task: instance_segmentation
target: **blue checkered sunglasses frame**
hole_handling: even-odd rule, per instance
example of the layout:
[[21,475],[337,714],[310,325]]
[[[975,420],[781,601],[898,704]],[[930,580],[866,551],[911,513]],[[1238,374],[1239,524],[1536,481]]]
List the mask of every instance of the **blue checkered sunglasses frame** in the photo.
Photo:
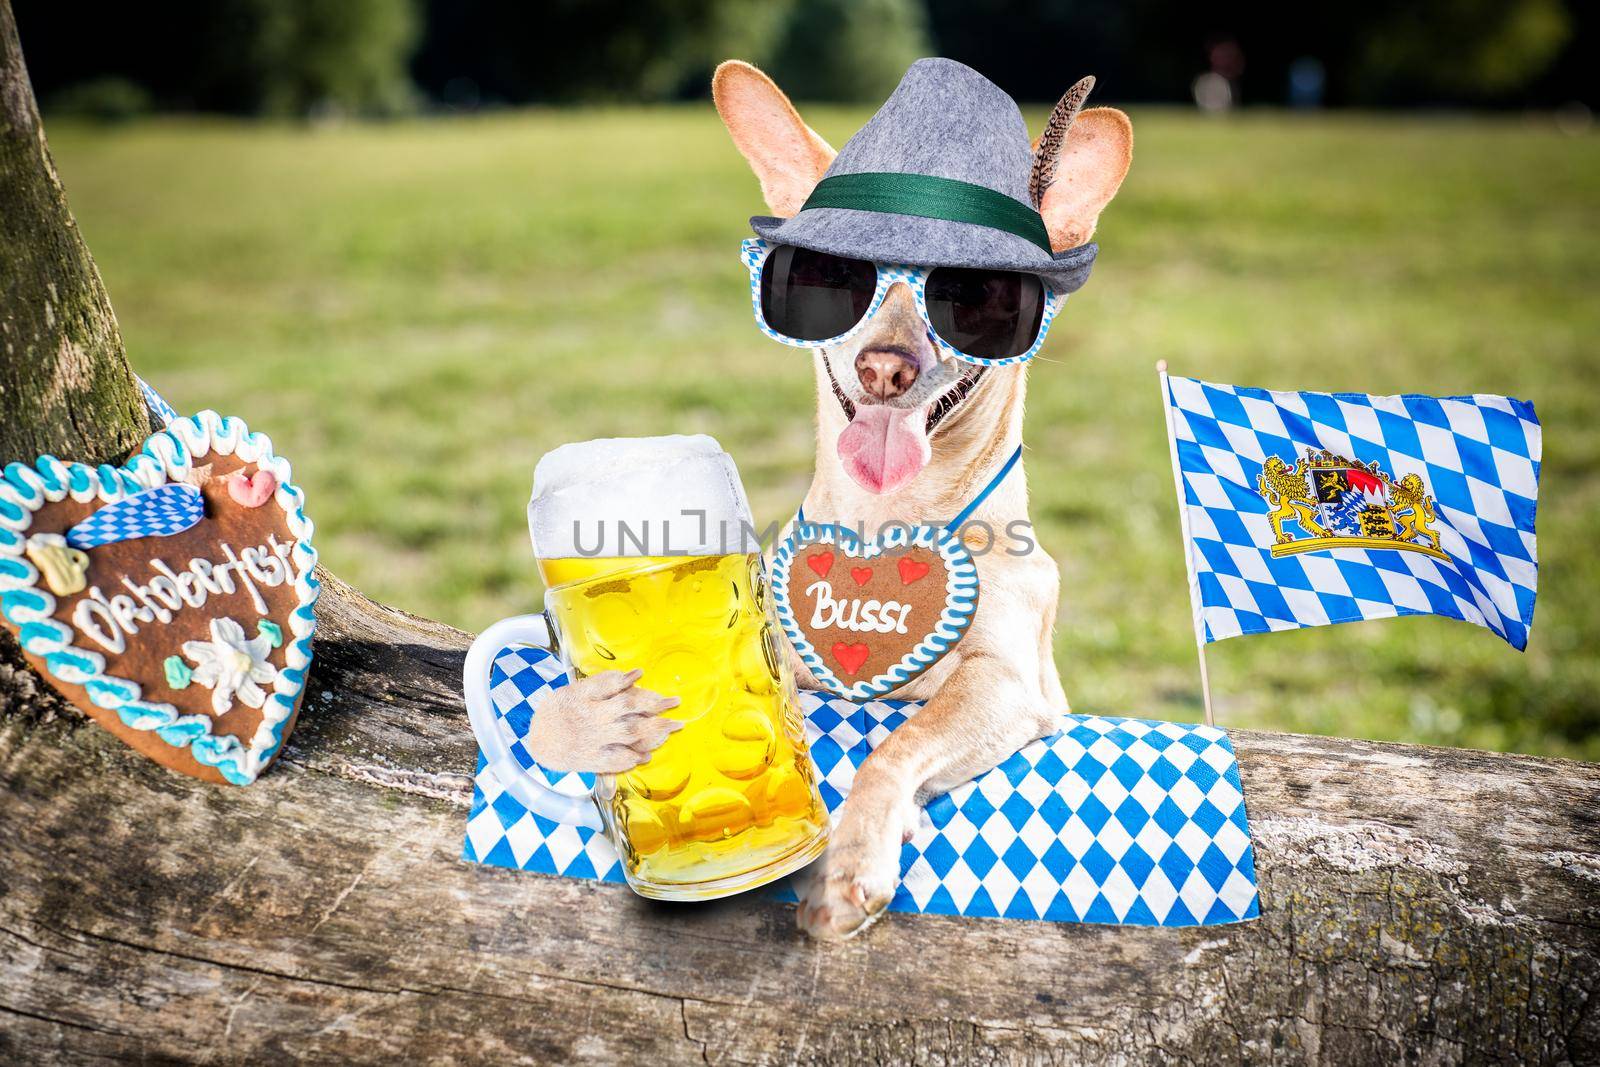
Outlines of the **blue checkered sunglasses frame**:
[[750,271],[753,312],[759,328],[769,337],[792,347],[819,349],[838,345],[861,329],[877,313],[893,284],[904,283],[910,289],[930,340],[940,349],[956,359],[983,366],[1001,366],[1022,363],[1034,357],[1042,346],[1053,320],[1066,302],[1067,294],[1057,292],[1042,278],[1045,302],[1037,334],[1030,348],[1018,355],[998,359],[975,356],[961,351],[944,340],[933,327],[926,302],[926,285],[929,274],[936,268],[902,264],[874,263],[877,281],[873,298],[862,316],[851,328],[836,336],[820,340],[806,340],[790,337],[775,330],[765,321],[761,301],[761,274],[767,258],[779,246],[760,238],[748,238],[741,243],[741,258]]

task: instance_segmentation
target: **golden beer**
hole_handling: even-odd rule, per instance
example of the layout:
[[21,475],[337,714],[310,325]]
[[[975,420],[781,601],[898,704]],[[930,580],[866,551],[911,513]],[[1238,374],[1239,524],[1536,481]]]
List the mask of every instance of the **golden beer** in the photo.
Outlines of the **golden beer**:
[[825,847],[829,823],[806,747],[797,693],[771,610],[762,558],[753,552],[722,555],[538,559],[538,568],[547,588],[544,608],[563,660],[578,675],[639,668],[643,673],[637,685],[682,701],[665,714],[686,722],[642,765],[622,775],[601,777],[595,796],[631,886],[644,896],[691,900],[724,895],[768,882],[811,862]]

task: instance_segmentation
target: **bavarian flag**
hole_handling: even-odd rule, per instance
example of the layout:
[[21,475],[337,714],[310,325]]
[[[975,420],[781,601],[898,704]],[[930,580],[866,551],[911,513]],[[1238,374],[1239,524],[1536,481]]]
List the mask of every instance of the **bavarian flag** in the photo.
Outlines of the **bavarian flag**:
[[1542,431],[1531,403],[1494,394],[1448,397],[1271,391],[1168,376],[1162,377],[1198,637],[1207,642],[1239,635],[1413,614],[1440,614],[1485,626],[1519,650],[1526,648],[1537,588],[1536,509]]

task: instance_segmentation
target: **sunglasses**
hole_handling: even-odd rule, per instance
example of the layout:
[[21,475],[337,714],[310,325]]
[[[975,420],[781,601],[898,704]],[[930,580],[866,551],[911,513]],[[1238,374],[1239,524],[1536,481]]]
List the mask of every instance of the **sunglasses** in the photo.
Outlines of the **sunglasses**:
[[819,349],[841,343],[878,310],[892,285],[901,281],[909,287],[932,340],[955,358],[979,365],[1004,365],[1032,359],[1042,344],[1050,324],[1065,302],[1067,294],[1055,292],[1039,275],[1018,271],[876,263],[752,238],[742,242],[742,258],[750,270],[754,313],[763,332],[787,345]]

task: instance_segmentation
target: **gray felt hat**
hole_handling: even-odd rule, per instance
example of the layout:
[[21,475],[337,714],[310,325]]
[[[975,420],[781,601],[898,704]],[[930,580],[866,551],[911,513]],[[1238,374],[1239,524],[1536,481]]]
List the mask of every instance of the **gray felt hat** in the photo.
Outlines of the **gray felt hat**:
[[768,241],[877,262],[1015,270],[1038,273],[1060,292],[1072,293],[1086,281],[1097,249],[1093,243],[1053,254],[1030,187],[1035,163],[1026,125],[1017,105],[1005,92],[973,69],[949,59],[929,58],[914,62],[884,106],[843,147],[801,210],[792,219],[758,215],[750,220],[754,231]]

